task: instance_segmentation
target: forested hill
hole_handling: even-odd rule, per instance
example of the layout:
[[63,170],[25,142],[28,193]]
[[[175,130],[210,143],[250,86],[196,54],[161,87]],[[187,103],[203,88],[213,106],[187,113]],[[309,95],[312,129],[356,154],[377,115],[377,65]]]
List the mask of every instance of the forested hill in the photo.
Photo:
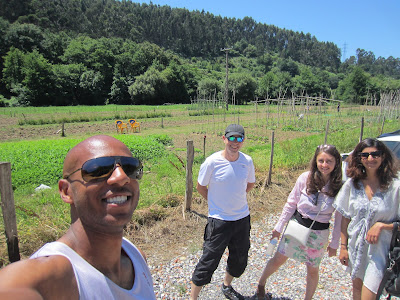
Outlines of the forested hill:
[[234,46],[235,50],[244,53],[248,52],[254,56],[261,56],[266,52],[279,54],[280,57],[289,58],[307,65],[338,70],[340,63],[340,49],[333,43],[320,42],[313,36],[279,28],[275,26],[258,23],[248,16],[243,19],[229,18],[218,16],[202,11],[189,11],[185,9],[173,9],[167,6],[140,4],[129,1],[103,0],[1,0],[0,14],[8,21],[28,22],[53,31],[69,31],[88,34],[91,38],[110,37],[117,37],[139,42],[147,41],[188,57],[213,57],[221,55],[220,49]]
[[192,11],[150,4],[140,4],[125,0],[0,0],[0,105],[21,105],[34,106],[86,104],[90,105],[117,104],[140,104],[187,103],[199,95],[217,95],[218,99],[224,98],[225,86],[225,54],[221,49],[229,49],[229,100],[234,96],[239,104],[259,98],[274,98],[292,94],[307,94],[311,96],[324,96],[361,103],[384,92],[400,90],[400,58],[376,58],[372,52],[361,49],[342,64],[340,49],[333,43],[319,41],[309,33],[296,32],[256,22],[250,16],[240,19],[221,17],[202,11]]

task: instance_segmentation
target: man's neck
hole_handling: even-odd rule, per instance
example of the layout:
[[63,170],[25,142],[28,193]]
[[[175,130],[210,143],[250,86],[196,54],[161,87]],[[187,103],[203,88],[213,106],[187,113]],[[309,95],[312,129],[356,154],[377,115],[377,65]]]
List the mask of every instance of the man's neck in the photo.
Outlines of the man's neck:
[[66,244],[96,269],[120,287],[127,289],[132,288],[134,281],[134,267],[129,257],[122,249],[122,241],[123,233],[107,234],[96,232],[83,228],[79,221],[73,223],[65,235],[58,240]]
[[64,243],[72,249],[95,268],[111,279],[110,274],[117,272],[117,274],[121,264],[122,239],[122,235],[114,234],[114,235],[95,232],[81,228],[79,220],[73,224],[64,236],[59,239],[59,241]]
[[239,157],[239,152],[232,153],[229,151],[227,151],[226,149],[222,151],[222,156],[226,159],[231,162],[236,161]]

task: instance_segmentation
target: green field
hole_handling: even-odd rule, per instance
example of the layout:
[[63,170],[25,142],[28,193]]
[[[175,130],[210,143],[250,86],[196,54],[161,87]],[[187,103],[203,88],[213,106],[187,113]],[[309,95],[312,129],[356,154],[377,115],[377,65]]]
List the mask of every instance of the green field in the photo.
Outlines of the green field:
[[[227,113],[222,110],[214,110],[209,107],[199,107],[188,105],[174,105],[158,107],[134,106],[121,107],[112,106],[85,107],[9,108],[0,108],[0,114],[12,122],[18,123],[23,130],[40,130],[52,122],[22,124],[21,120],[48,120],[60,118],[67,122],[71,131],[74,126],[81,127],[89,122],[76,119],[76,115],[91,116],[103,115],[105,119],[90,119],[90,123],[96,122],[99,128],[103,125],[112,123],[116,114],[126,114],[126,119],[133,116],[143,124],[143,130],[137,134],[116,134],[111,125],[111,131],[99,132],[115,136],[126,144],[135,156],[141,159],[144,165],[144,176],[140,183],[141,189],[140,209],[149,208],[161,216],[166,208],[180,206],[185,196],[186,140],[193,140],[195,148],[195,162],[193,168],[193,179],[196,183],[197,173],[204,157],[223,147],[221,136],[226,125],[239,121],[246,128],[246,140],[242,151],[251,155],[255,164],[258,184],[262,182],[267,174],[270,162],[271,144],[271,134],[274,130],[275,140],[272,181],[276,180],[281,170],[292,170],[306,167],[317,146],[324,143],[326,128],[329,120],[327,142],[336,145],[340,152],[349,152],[357,143],[360,136],[360,125],[363,117],[365,126],[363,137],[376,137],[384,127],[385,132],[395,131],[400,127],[397,119],[386,118],[383,124],[378,108],[344,107],[341,115],[337,114],[333,106],[316,109],[305,118],[301,119],[287,108],[271,107],[260,107],[256,108],[252,105],[233,107]],[[59,135],[50,137],[37,135],[21,141],[15,138],[0,143],[0,161],[12,162],[12,181],[22,255],[28,255],[44,242],[58,238],[69,225],[69,209],[59,198],[57,190],[57,181],[61,177],[63,160],[68,150],[92,133],[84,130],[74,136],[68,135],[64,138]],[[1,236],[3,248],[0,253],[3,263],[7,263],[5,236]],[[49,185],[51,189],[38,192],[33,190],[41,184]],[[4,126],[1,131],[14,130]]]

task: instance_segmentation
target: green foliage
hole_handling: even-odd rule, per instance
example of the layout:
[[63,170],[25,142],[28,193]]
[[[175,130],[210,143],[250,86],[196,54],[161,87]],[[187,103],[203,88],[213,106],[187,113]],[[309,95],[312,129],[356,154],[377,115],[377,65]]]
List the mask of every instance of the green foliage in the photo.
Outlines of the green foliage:
[[350,102],[361,104],[363,104],[365,100],[367,95],[366,91],[368,82],[368,75],[363,71],[361,67],[354,67],[352,72],[345,77],[344,80],[339,83],[338,91],[339,97]]
[[400,58],[376,58],[372,52],[361,49],[343,63],[340,62],[340,49],[331,42],[320,42],[310,34],[299,33],[256,22],[251,18],[236,19],[224,18],[207,13],[150,4],[141,4],[128,1],[77,1],[26,0],[9,3],[0,1],[0,68],[3,74],[0,89],[8,98],[13,97],[17,100],[13,105],[32,105],[39,106],[60,105],[143,104],[186,103],[199,96],[223,98],[223,83],[225,79],[226,61],[220,49],[230,45],[235,45],[229,52],[229,66],[230,100],[234,89],[236,103],[245,103],[257,97],[277,98],[294,93],[330,97],[337,88],[336,99],[362,103],[372,93],[379,99],[381,91],[394,91],[400,86]]
[[62,176],[62,169],[63,161],[67,152],[71,149],[74,142],[77,141],[65,140],[56,141],[44,140],[26,142],[28,141],[4,143],[0,144],[0,156],[3,161],[11,162],[13,188],[17,188],[24,185],[37,186],[41,184],[51,185],[56,183]]
[[9,106],[9,102],[11,102],[4,97],[5,96],[0,95],[0,107],[5,107]]
[[[225,109],[221,107],[222,108],[213,108],[215,109],[210,108],[206,109],[193,111],[189,111],[189,116],[201,116],[206,115],[204,116],[211,115],[221,115],[226,114],[226,110]],[[237,113],[240,114],[240,112]]]
[[287,59],[289,60],[282,60],[279,66],[281,72],[286,72],[290,74],[292,76],[290,77],[295,77],[295,76],[300,74],[299,66],[291,59]]
[[16,22],[11,24],[6,33],[6,40],[9,46],[10,47],[14,47],[19,49],[25,52],[30,52],[35,49],[42,50],[42,44],[45,37],[41,28],[33,24],[23,24]]
[[[165,200],[169,198],[167,195],[185,195],[185,163],[182,158],[172,153],[168,152],[168,154],[157,158],[158,159],[147,163],[145,173],[140,183],[141,195],[141,200],[138,207],[145,207],[155,203],[159,204],[162,206],[173,206],[175,201]],[[193,166],[193,173],[198,172],[199,166]]]
[[[32,193],[32,189],[20,189],[15,192],[15,205],[20,251],[23,256],[29,256],[46,242],[51,242],[61,237],[63,233],[67,230],[70,224],[70,211],[69,206],[62,202],[58,193],[58,189],[55,185],[50,189]],[[0,223],[0,227],[4,226]]]
[[260,83],[259,85],[257,95],[268,98],[278,98],[284,96],[284,91],[292,90],[293,86],[292,79],[288,72],[279,72],[276,70],[272,70],[266,74],[260,79]]
[[24,53],[18,49],[12,48],[5,58],[5,67],[3,70],[4,79],[6,86],[18,95],[18,101],[20,105],[44,106],[50,104],[51,95],[50,93],[54,91],[53,86],[54,82],[52,74],[52,66],[36,49],[28,53]]
[[[11,162],[12,172],[12,182],[14,188],[19,188],[26,185],[33,187],[41,185],[39,184],[55,185],[62,176],[62,169],[65,156],[69,150],[81,141],[76,139],[65,139],[61,140],[50,140],[28,141],[0,143],[0,156],[2,161]],[[159,140],[167,141],[169,137],[154,137],[146,138],[139,136],[133,136],[123,135],[116,137],[127,145],[133,155],[143,161],[153,161],[165,156],[165,150],[164,146]],[[146,169],[146,163],[144,165]]]
[[22,116],[18,121],[18,125],[37,125],[54,124],[69,123],[92,122],[121,119],[127,120],[134,117],[137,121],[150,118],[170,117],[173,115],[169,112],[154,109],[154,111],[147,111],[141,112],[141,106],[118,106],[110,105],[108,106],[85,106],[63,107],[48,107],[43,109],[41,114],[34,114],[32,108],[24,107],[10,108],[8,111],[12,114],[18,114]]
[[396,90],[400,90],[400,81],[392,78],[383,76],[384,75],[380,75],[375,77],[370,78],[370,79],[368,83],[368,89],[376,93],[381,91],[385,92],[389,93],[388,92]]
[[235,99],[237,104],[244,104],[250,101],[253,101],[255,97],[255,92],[257,88],[257,84],[255,80],[248,74],[240,73],[236,73],[238,74],[233,74],[229,80],[229,88],[233,94],[234,91],[235,95]]
[[[61,169],[64,157],[68,150],[78,143],[81,139],[64,139],[62,140],[47,140],[0,143],[0,161],[11,161],[16,210],[21,248],[24,255],[29,255],[44,242],[58,239],[69,226],[69,206],[60,200],[56,184],[61,175]],[[185,175],[186,161],[184,156],[185,148],[173,148],[171,136],[160,134],[148,136],[126,134],[115,136],[130,147],[133,154],[143,160],[144,168],[144,175],[139,184],[141,191],[139,208],[145,208],[135,212],[133,219],[141,224],[165,218],[165,207],[176,207],[182,203],[186,180]],[[326,119],[319,120],[323,115],[322,111],[318,116],[310,114],[308,120],[308,128],[304,123],[291,123],[291,119],[281,120],[285,134],[289,139],[275,143],[274,152],[273,177],[277,181],[281,169],[295,169],[307,167],[317,145],[324,143],[324,127]],[[122,106],[110,105],[95,107],[84,106],[76,107],[24,107],[0,108],[0,114],[7,116],[13,115],[40,116],[44,119],[50,115],[86,113],[95,115],[108,114],[127,114],[138,119],[137,115],[146,115],[149,107],[139,106]],[[365,115],[365,111],[360,111],[358,106],[346,106],[338,122],[330,122],[328,143],[336,145],[340,152],[349,152],[357,144],[359,136],[358,120]],[[246,141],[242,151],[252,156],[258,174],[265,174],[269,166],[271,150],[269,138],[264,135],[264,129],[252,127],[253,121],[241,116],[240,120],[246,129]],[[171,105],[151,108],[154,113],[163,112],[169,114],[176,111],[180,117],[188,110],[188,105]],[[368,126],[364,126],[364,137],[377,137],[381,126],[374,118],[368,118]],[[204,160],[203,149],[195,148],[193,171],[194,179],[198,173],[200,165]],[[385,133],[398,129],[398,119],[385,121]],[[33,188],[42,183],[49,185],[52,189],[33,193]],[[254,106],[237,106],[239,113],[253,112]],[[185,126],[186,133],[193,133],[193,127]],[[291,139],[294,135],[307,135],[307,137]],[[279,108],[271,106],[270,111],[276,113]],[[306,132],[295,133],[300,128]],[[207,129],[195,128],[199,130],[205,130],[209,136]],[[267,126],[279,128],[275,124]],[[222,145],[218,138],[218,148]],[[217,132],[218,137],[223,133]],[[229,122],[233,117],[229,115]],[[327,107],[328,111],[333,107]]]
[[155,135],[152,135],[148,137],[154,139],[158,142],[164,145],[165,146],[171,146],[173,145],[173,141],[172,138],[165,134],[159,134]]
[[222,89],[221,86],[221,82],[218,81],[218,80],[210,78],[203,78],[198,84],[198,90],[200,94],[204,98],[213,98],[211,97],[215,95]]
[[[164,145],[155,138],[150,136],[150,137],[135,136],[123,135],[119,135],[115,137],[125,143],[132,153],[132,155],[136,157],[145,162],[148,161],[156,161],[160,158],[164,157],[166,155],[166,151]],[[167,138],[165,136],[165,141]]]
[[53,72],[55,80],[55,84],[58,90],[57,94],[54,98],[54,105],[77,105],[81,95],[85,92],[85,85],[88,85],[83,82],[84,78],[83,74],[84,74],[89,70],[81,63],[76,64],[72,63],[73,64],[59,64],[53,65]]
[[[324,135],[320,133],[310,136],[292,139],[277,143],[275,143],[274,148],[273,167],[279,169],[283,168],[292,169],[306,167],[311,160],[317,146],[324,143]],[[358,144],[359,130],[358,126],[345,126],[338,128],[332,126],[331,131],[328,137],[328,144],[334,144],[340,153],[350,152]],[[266,170],[269,166],[270,160],[271,144],[259,144],[252,146],[245,146],[243,151],[252,155],[257,170]],[[364,128],[364,133],[363,138],[372,137],[377,137],[379,134],[379,126],[369,126]],[[385,125],[385,132],[390,132],[398,129],[398,124],[393,124],[393,122],[387,122]]]
[[136,76],[135,82],[130,86],[128,90],[134,104],[146,104],[150,103],[154,105],[161,104],[165,102],[164,95],[166,91],[167,85],[167,80],[163,77],[161,72],[154,67],[150,67],[143,75]]
[[305,131],[305,129],[301,126],[287,125],[282,127],[282,131]]
[[12,47],[4,58],[3,78],[4,84],[5,82],[7,89],[11,89],[17,85],[22,83],[24,77],[23,73],[24,57],[25,57],[24,52],[16,48]]
[[317,72],[320,74],[314,74],[311,68],[307,67],[301,67],[300,70],[299,75],[296,75],[293,80],[294,89],[297,94],[306,94],[310,96],[329,95],[329,89],[332,88],[328,85],[328,81],[326,77],[330,74],[324,74],[321,72]]

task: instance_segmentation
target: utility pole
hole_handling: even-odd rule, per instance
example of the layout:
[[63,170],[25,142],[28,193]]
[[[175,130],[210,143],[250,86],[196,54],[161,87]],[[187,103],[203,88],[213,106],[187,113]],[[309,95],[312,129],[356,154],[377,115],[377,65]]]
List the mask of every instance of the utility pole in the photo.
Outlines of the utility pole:
[[224,99],[226,104],[226,111],[228,111],[228,52],[233,48],[223,48],[225,49],[221,49],[221,51],[225,51],[226,55],[226,73],[225,90],[225,95]]
[[343,48],[342,61],[345,61],[346,60],[346,56],[347,46],[346,41],[343,46]]

